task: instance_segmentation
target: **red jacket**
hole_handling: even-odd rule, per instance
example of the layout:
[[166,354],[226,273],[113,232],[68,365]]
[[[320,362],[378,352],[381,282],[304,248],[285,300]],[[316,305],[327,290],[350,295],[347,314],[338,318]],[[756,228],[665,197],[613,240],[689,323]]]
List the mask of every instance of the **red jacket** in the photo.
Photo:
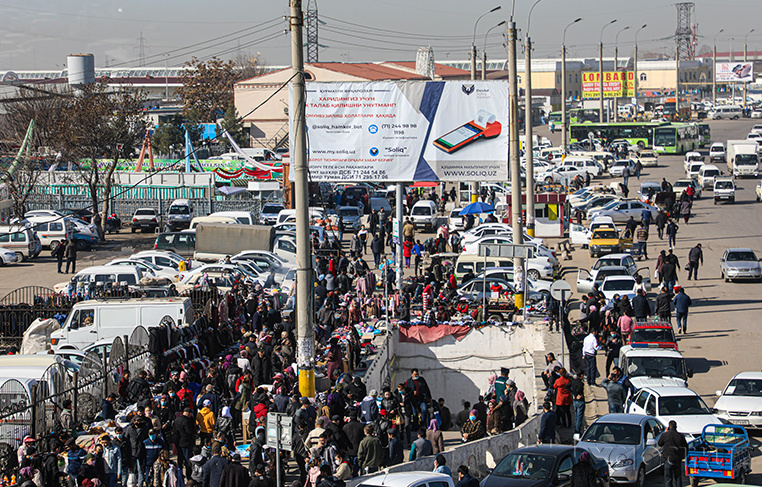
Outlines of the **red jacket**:
[[556,405],[561,406],[566,406],[572,404],[572,396],[570,392],[566,387],[570,382],[569,378],[564,377],[560,377],[554,382],[554,387],[556,391]]

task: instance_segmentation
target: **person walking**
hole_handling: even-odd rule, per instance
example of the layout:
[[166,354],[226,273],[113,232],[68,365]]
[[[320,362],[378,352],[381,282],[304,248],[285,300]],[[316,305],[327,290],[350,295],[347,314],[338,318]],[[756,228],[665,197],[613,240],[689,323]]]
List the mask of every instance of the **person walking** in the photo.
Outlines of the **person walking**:
[[685,289],[681,287],[675,297],[673,302],[675,309],[678,333],[687,333],[687,317],[689,308],[692,304],[691,298],[685,293]]
[[572,397],[572,403],[574,411],[574,429],[576,434],[581,434],[585,412],[584,378],[585,374],[583,370],[579,370],[576,377],[572,378],[566,388],[570,393]]
[[373,473],[377,471],[385,459],[386,453],[379,440],[374,435],[373,425],[365,425],[364,430],[365,436],[358,446],[358,461],[360,466],[365,474]]
[[677,266],[672,260],[668,258],[662,265],[660,274],[665,289],[667,289],[671,293],[677,281]]
[[692,204],[692,200],[686,198],[681,204],[680,208],[680,212],[683,217],[685,223],[688,224],[691,214]]
[[371,244],[371,250],[373,254],[374,262],[377,269],[379,267],[381,259],[381,254],[383,253],[384,247],[383,241],[378,234],[374,234]]
[[[645,218],[636,232],[636,238],[640,251],[643,255],[644,259],[648,260],[647,247],[647,241],[649,236],[648,227]],[[650,215],[650,211],[648,214]]]
[[[611,330],[610,334],[606,339],[605,345],[606,353],[606,361],[605,368],[606,374],[608,377],[612,364],[618,366],[618,359],[620,350],[623,345],[623,341],[619,334],[616,330]],[[621,327],[624,318],[629,318],[629,323],[630,329],[627,333],[628,337],[630,333],[632,325],[632,319],[628,316],[623,314],[618,321]]]
[[543,405],[543,413],[541,417],[541,423],[538,435],[538,443],[543,444],[551,444],[555,443],[556,435],[556,431],[555,431],[557,420],[556,414],[551,409],[551,402],[545,401]]
[[676,221],[670,219],[667,224],[665,229],[668,237],[668,241],[669,249],[674,249],[676,245],[676,234],[679,228]]
[[626,399],[626,392],[623,386],[617,382],[617,376],[613,373],[601,382],[601,386],[607,391],[607,396],[609,413],[623,413],[623,406]]
[[73,238],[67,242],[65,249],[66,263],[65,273],[69,273],[69,269],[71,264],[71,272],[76,273],[77,246],[76,242]]
[[663,240],[664,233],[668,220],[667,216],[665,212],[660,209],[655,219],[655,226],[656,224],[659,239]]
[[641,173],[643,168],[643,166],[640,160],[638,158],[635,163],[635,174],[638,180],[640,180]]
[[[651,314],[651,306],[649,302],[645,290],[639,289],[636,295],[632,300],[632,304],[635,321],[646,321]],[[629,341],[629,337],[623,334],[623,340],[625,344]]]
[[57,264],[57,272],[62,274],[62,266],[64,257],[66,252],[67,240],[64,238],[54,250],[52,255],[56,258]]
[[671,323],[671,294],[668,288],[664,287],[661,292],[658,296],[656,302],[656,313],[658,316],[660,321]]
[[688,444],[683,434],[677,431],[677,426],[676,421],[670,419],[667,430],[659,437],[657,445],[662,448],[661,454],[664,461],[664,479],[665,487],[682,487],[683,484],[682,479],[682,460],[687,454]]
[[693,276],[694,280],[698,280],[698,272],[699,264],[703,267],[703,253],[701,243],[699,243],[694,247],[690,249],[688,256],[688,261],[689,266],[688,273],[688,280],[691,280],[691,276]]
[[433,454],[433,447],[431,442],[426,437],[426,428],[421,427],[418,431],[418,437],[411,446],[409,457],[409,461],[413,461],[423,457],[428,456]]
[[626,166],[623,170],[622,175],[623,179],[623,183],[625,187],[628,187],[629,178],[630,176],[630,172],[629,167]]

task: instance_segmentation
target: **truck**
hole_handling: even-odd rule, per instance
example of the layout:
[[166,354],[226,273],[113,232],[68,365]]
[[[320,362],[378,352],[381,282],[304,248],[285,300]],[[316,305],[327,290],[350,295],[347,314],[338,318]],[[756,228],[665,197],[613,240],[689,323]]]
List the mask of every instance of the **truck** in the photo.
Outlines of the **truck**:
[[728,170],[732,175],[737,177],[748,176],[758,177],[759,173],[758,143],[753,140],[728,140],[726,154]]
[[196,244],[193,259],[200,261],[218,261],[229,255],[234,255],[245,250],[254,250],[273,251],[276,233],[273,226],[257,225],[245,225],[241,224],[233,225],[217,223],[200,223],[196,229]]

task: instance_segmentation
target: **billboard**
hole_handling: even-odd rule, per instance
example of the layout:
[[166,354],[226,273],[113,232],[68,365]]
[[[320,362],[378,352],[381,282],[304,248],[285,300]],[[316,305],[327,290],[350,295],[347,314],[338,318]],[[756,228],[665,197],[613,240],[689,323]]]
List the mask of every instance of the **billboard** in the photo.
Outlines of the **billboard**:
[[[631,71],[622,72],[616,71],[614,72],[603,72],[603,94],[604,98],[617,97],[634,97],[634,73]],[[582,86],[583,98],[593,98],[598,99],[600,94],[599,72],[584,72],[582,75]]]
[[[386,81],[382,82],[342,82],[332,83],[308,82],[306,86],[306,118],[310,176],[313,181],[352,182],[368,181],[391,182],[426,181],[505,181],[508,177],[508,83],[503,81]],[[290,132],[293,148],[293,119]],[[292,106],[289,113],[298,113]]]
[[726,83],[727,82],[749,82],[753,81],[754,70],[752,62],[731,62],[729,63],[716,63],[715,68],[715,76],[716,82]]

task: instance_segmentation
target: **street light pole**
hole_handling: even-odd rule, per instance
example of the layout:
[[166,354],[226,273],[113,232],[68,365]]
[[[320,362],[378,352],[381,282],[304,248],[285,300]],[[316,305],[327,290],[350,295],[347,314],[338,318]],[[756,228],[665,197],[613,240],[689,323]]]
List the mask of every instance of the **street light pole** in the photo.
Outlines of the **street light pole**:
[[[631,27],[627,26],[620,30],[619,30],[615,38],[615,57],[614,70],[615,74],[618,74],[618,38],[620,34],[624,31],[629,29]],[[619,97],[613,97],[614,105],[614,121],[617,122],[618,120],[618,101]],[[620,79],[620,86],[626,88],[626,82]]]
[[561,88],[562,94],[561,98],[562,106],[562,146],[565,151],[568,146],[568,124],[566,100],[567,98],[566,82],[567,78],[566,69],[566,52],[565,37],[567,29],[572,25],[581,21],[583,18],[577,18],[566,26],[563,32],[562,43],[562,81]]
[[[747,40],[749,35],[755,31],[755,29],[751,29],[744,37],[744,62],[747,62]],[[744,99],[743,106],[745,110],[747,106],[747,96],[748,82],[744,82],[744,88],[743,93]],[[753,71],[752,76],[753,78]]]
[[712,84],[712,97],[713,107],[717,106],[716,105],[716,92],[717,94],[716,85],[716,65],[717,61],[716,56],[716,39],[718,35],[724,31],[724,29],[720,29],[714,37],[713,44],[713,62],[712,71],[713,75]]
[[530,27],[532,11],[541,0],[536,0],[530,9],[527,20],[527,28],[525,48],[525,151],[526,173],[526,214],[527,234],[531,237],[535,237],[535,225],[534,218],[535,214],[534,193],[533,147],[532,95],[531,62],[531,48]]
[[639,114],[639,105],[637,100],[638,96],[638,74],[637,70],[638,54],[638,50],[637,37],[639,32],[647,27],[647,24],[644,24],[641,28],[637,30],[635,35],[634,56],[634,95],[636,103],[635,102],[636,108],[635,106],[636,111],[635,116],[637,117]]
[[[509,150],[510,162],[509,166],[511,182],[511,216],[513,244],[518,245],[523,244],[522,204],[518,128],[518,94],[516,42],[517,38],[516,24],[511,16],[508,26],[508,53],[509,75],[509,137],[510,143]],[[515,297],[515,306],[519,309],[524,307],[524,293],[517,290]],[[519,269],[523,269],[523,259],[518,257],[513,260],[515,278]],[[527,180],[527,187],[534,182]]]
[[486,80],[486,75],[487,55],[486,51],[487,45],[487,39],[489,34],[493,29],[497,28],[506,24],[506,21],[502,21],[497,24],[489,29],[485,35],[484,40],[484,46],[482,58],[482,80]]
[[601,30],[599,44],[599,92],[600,104],[599,123],[604,123],[604,95],[603,82],[604,84],[603,75],[603,44],[602,39],[605,28],[614,23],[617,22],[617,18],[608,23],[603,26]]
[[[733,46],[732,46],[734,38],[730,36],[729,41],[729,45],[730,49],[729,56],[729,61],[730,63],[734,62],[734,57]],[[731,86],[732,90],[731,105],[735,105],[735,93],[736,83],[732,82]]]
[[[471,51],[471,80],[476,80],[476,64],[477,52],[475,44],[475,40],[478,23],[483,17],[489,14],[501,9],[500,4],[487,12],[479,16],[474,24]],[[471,202],[477,202],[479,188],[477,182],[471,182],[470,184]]]

